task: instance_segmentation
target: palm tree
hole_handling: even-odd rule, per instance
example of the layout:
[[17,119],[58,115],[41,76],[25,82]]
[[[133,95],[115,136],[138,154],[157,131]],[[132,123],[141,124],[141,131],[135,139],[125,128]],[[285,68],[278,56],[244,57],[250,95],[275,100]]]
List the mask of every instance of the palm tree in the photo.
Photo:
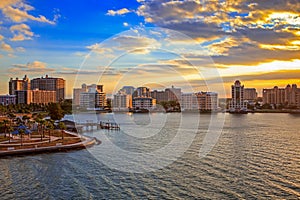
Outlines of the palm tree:
[[11,141],[11,131],[15,130],[14,129],[13,127],[9,126],[7,130],[9,134],[9,144]]
[[12,126],[12,123],[16,117],[16,115],[12,113],[10,113],[9,112],[8,117],[10,120],[10,126]]
[[3,120],[4,129],[5,137],[6,137],[7,130],[8,128],[9,120]]
[[25,130],[24,129],[20,129],[18,130],[21,137],[21,146],[23,146],[23,135],[25,132]]
[[4,127],[4,123],[2,122],[0,122],[0,128],[1,132],[4,131],[5,132],[4,128],[5,129]]
[[43,139],[45,136],[45,132],[44,134],[46,124],[47,124],[46,120],[41,120],[40,122],[42,127],[42,131]]
[[47,123],[47,128],[49,132],[48,131],[49,135],[49,144],[51,141],[51,130],[55,129],[54,128],[54,121],[52,120],[48,120]]
[[40,133],[41,137],[41,141],[42,141],[44,129],[43,125],[44,121],[43,119],[38,118],[35,120],[38,124],[38,128],[37,129],[38,133]]
[[58,122],[60,123],[58,125],[61,131],[62,135],[62,141],[64,138],[64,130],[66,129],[66,125],[62,122]]
[[27,115],[24,115],[22,118],[22,119],[25,124],[26,126],[27,124],[30,119],[31,118]]

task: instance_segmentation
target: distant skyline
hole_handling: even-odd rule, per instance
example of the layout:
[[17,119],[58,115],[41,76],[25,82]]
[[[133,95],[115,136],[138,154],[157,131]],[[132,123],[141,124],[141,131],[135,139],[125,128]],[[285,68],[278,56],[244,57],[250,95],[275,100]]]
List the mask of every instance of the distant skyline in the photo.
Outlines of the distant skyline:
[[[111,55],[120,50],[127,51],[138,48],[138,50],[118,59],[111,67],[101,83],[107,93],[111,93],[117,85],[116,81],[126,73],[131,72],[126,81],[122,80],[119,84],[138,86],[139,77],[154,88],[160,86],[153,83],[157,82],[161,86],[185,87],[184,80],[196,85],[199,74],[187,64],[183,58],[199,63],[199,67],[208,70],[212,63],[223,79],[228,98],[230,87],[238,78],[246,87],[256,88],[260,97],[262,88],[271,88],[275,86],[284,87],[288,84],[300,84],[300,2],[289,0],[270,1],[246,0],[233,1],[189,0],[176,1],[166,0],[112,0],[104,1],[88,0],[84,1],[56,0],[50,1],[24,0],[1,0],[0,8],[0,94],[8,94],[8,78],[22,78],[26,73],[30,79],[46,75],[65,78],[67,82],[67,97],[72,97],[72,88],[80,86],[79,83],[94,84],[96,79],[92,77],[101,70],[98,65],[90,66],[84,60],[89,58],[91,50],[98,53],[102,57]],[[188,41],[181,38],[177,40],[176,49],[189,49],[198,47],[202,49],[201,55],[195,48],[189,55],[184,51],[179,51],[177,56],[156,50],[167,46],[165,32],[157,32],[161,36],[153,37],[154,33],[145,34],[140,37],[141,31],[150,27],[160,27],[173,30],[184,34],[193,39],[192,45]],[[109,49],[103,49],[101,44],[109,39],[119,44]],[[212,60],[202,62],[203,53]],[[130,31],[129,35],[115,36],[124,31]],[[80,79],[76,76],[78,71],[86,77]],[[174,74],[169,74],[171,69],[175,69]],[[176,72],[181,76],[176,78]],[[129,70],[130,66],[136,70]],[[204,79],[213,77],[203,77]]]

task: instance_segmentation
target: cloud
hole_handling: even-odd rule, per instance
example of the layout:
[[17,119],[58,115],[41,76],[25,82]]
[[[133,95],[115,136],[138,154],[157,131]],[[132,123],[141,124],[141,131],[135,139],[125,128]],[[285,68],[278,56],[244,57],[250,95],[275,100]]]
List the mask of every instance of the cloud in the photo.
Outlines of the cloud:
[[86,47],[87,49],[100,54],[108,53],[112,52],[112,49],[104,47],[103,46],[103,45],[99,43],[95,43],[95,44],[87,46]]
[[149,50],[151,50],[159,48],[161,45],[157,40],[143,36],[138,36],[124,35],[120,35],[122,36],[117,36],[111,40],[117,44],[112,48],[119,50],[126,51],[133,53],[140,54],[145,54],[149,53]]
[[35,61],[25,64],[13,64],[11,68],[7,71],[12,72],[22,72],[37,73],[52,72],[56,71],[54,70],[56,69],[47,67],[47,64],[43,62],[39,61]]
[[14,37],[9,40],[13,41],[16,41],[31,40],[34,35],[34,34],[31,30],[29,26],[25,24],[17,24],[19,25],[15,25],[10,27],[10,31],[13,33]]
[[117,54],[121,52],[129,52],[135,54],[148,54],[151,50],[159,48],[161,44],[156,40],[155,39],[144,36],[124,35],[118,35],[107,42],[101,43],[96,43],[92,45],[86,46],[86,48],[94,52],[101,54],[106,54],[108,55],[106,56],[110,56],[113,54]]
[[12,21],[18,23],[30,20],[35,21],[47,23],[51,24],[55,24],[55,22],[47,19],[45,16],[41,15],[40,15],[37,17],[32,15],[28,13],[29,11],[34,10],[34,7],[31,6],[23,2],[23,0],[2,0],[0,3],[0,9],[4,15],[5,16]]
[[224,61],[228,64],[252,64],[256,63],[267,62],[273,59],[282,60],[290,60],[298,58],[297,54],[300,49],[299,43],[295,42],[299,39],[300,25],[300,3],[296,0],[280,0],[270,1],[248,0],[231,0],[223,1],[207,0],[203,1],[199,0],[183,0],[179,1],[163,0],[157,0],[153,1],[139,1],[140,5],[136,12],[137,15],[144,17],[145,22],[154,24],[161,27],[167,28],[181,32],[203,43],[204,47],[220,62]]
[[[299,79],[300,70],[277,70],[279,71],[261,73],[257,73],[244,75],[240,75],[239,78],[240,80],[245,81],[262,81],[281,80],[288,80],[292,79],[297,80]],[[224,82],[233,82],[236,78],[236,76],[224,76],[222,78]]]
[[25,52],[26,51],[25,48],[21,47],[18,47],[15,49],[19,52]]
[[276,60],[286,61],[290,61],[299,58],[300,52],[299,50],[292,51],[288,50],[263,49],[261,48],[256,44],[254,44],[244,43],[236,47],[230,48],[227,55],[213,56],[212,57],[212,58],[216,63],[230,66],[231,65],[256,65],[258,64],[270,62]]
[[0,40],[1,42],[4,38],[4,36],[0,35]]
[[107,11],[107,15],[112,16],[118,15],[122,15],[132,12],[126,8],[123,8],[121,9],[113,11],[115,10],[109,10]]
[[126,22],[124,22],[123,25],[124,27],[128,27],[130,25]]
[[2,42],[0,46],[1,50],[11,52],[13,52],[13,49],[10,45],[3,42]]

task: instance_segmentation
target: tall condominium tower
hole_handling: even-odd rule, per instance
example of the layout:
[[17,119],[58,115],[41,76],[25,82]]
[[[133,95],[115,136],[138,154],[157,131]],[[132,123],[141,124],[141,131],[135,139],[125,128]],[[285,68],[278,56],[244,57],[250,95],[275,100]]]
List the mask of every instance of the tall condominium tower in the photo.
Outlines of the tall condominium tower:
[[56,100],[57,102],[61,101],[65,99],[65,80],[62,78],[57,78],[49,77],[47,74],[46,77],[36,78],[31,80],[31,90],[37,90],[35,89],[51,91],[56,91]]
[[26,74],[23,79],[20,79],[16,78],[15,80],[12,78],[10,79],[9,84],[9,94],[12,95],[16,95],[16,91],[21,90],[30,90],[30,81]]
[[232,100],[231,99],[230,109],[239,109],[244,110],[242,109],[247,109],[247,106],[245,102],[244,101],[244,85],[241,85],[241,82],[238,80],[236,80],[234,84],[234,85],[231,86]]

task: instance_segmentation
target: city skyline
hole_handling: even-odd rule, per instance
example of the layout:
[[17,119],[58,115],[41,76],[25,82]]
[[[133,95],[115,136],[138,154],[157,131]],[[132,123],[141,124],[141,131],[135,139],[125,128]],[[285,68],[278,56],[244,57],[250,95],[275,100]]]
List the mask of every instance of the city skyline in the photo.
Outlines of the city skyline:
[[[27,87],[32,90],[32,88],[30,88],[30,83],[32,80],[35,81],[41,79],[60,79],[64,80],[64,77],[52,77],[47,74],[45,76],[29,77],[28,77],[26,73],[23,78],[15,77],[15,79],[12,77],[9,78],[9,84],[6,83],[8,93],[4,93],[0,95],[13,95],[14,93],[11,89],[11,81],[19,81],[21,82],[25,80],[29,82],[29,86],[25,85],[20,87]],[[285,85],[278,85],[274,84],[269,87],[263,87],[261,91],[254,87],[247,85],[246,86],[245,90],[249,90],[251,96],[255,95],[256,97],[254,98],[263,97],[264,91],[265,90],[271,90],[275,88],[281,88],[283,89],[292,85],[297,87],[297,83],[288,83]],[[109,97],[111,97],[117,93],[118,93],[128,87],[131,89],[135,90],[141,87],[145,87],[149,88],[151,92],[156,91],[158,92],[163,91],[166,89],[177,88],[181,90],[182,88],[178,87],[174,87],[174,85],[166,86],[162,87],[152,88],[146,85],[141,86],[137,85],[133,86],[134,85],[124,85],[119,88],[115,88],[115,93],[108,93]],[[77,89],[81,90],[84,88],[82,87],[87,87],[86,91],[91,88],[93,87],[100,86],[102,87],[101,91],[106,93],[103,88],[103,84],[96,83],[98,84],[92,83],[88,84],[84,82],[85,83],[80,83],[80,87],[78,87],[72,88],[72,92],[70,96],[65,98],[68,99],[73,99],[74,97],[74,91]],[[227,92],[226,90],[227,96],[224,98],[231,98],[232,95],[229,88]],[[217,91],[201,90],[195,91],[197,90],[191,92],[198,93],[199,91],[204,92],[215,92]],[[232,82],[240,81],[245,82],[242,80],[236,79]],[[190,91],[181,91],[184,93],[190,93]],[[21,90],[28,90],[25,88]],[[253,94],[253,92],[255,93],[257,94]],[[221,97],[219,98],[223,98],[225,97]]]
[[[197,86],[203,84],[199,78],[199,72],[184,61],[191,60],[202,70],[207,70],[213,65],[218,71],[223,80],[227,97],[231,96],[228,92],[233,81],[237,79],[241,80],[245,85],[257,88],[260,97],[263,88],[270,88],[275,85],[282,87],[290,83],[299,84],[300,21],[298,6],[288,1],[280,1],[274,6],[272,2],[256,2],[240,1],[236,2],[200,1],[147,1],[139,0],[98,2],[91,0],[83,2],[57,1],[46,2],[15,0],[0,1],[0,58],[1,62],[0,75],[0,94],[8,94],[6,84],[9,77],[21,77],[24,73],[33,78],[38,74],[48,74],[52,76],[62,76],[67,80],[66,95],[70,99],[73,87],[80,87],[79,82],[94,83],[97,78],[90,78],[104,69],[97,65],[91,66],[82,64],[90,55],[91,51],[108,57],[115,54],[117,50],[127,51],[134,49],[138,50],[125,57],[121,58],[108,69],[101,84],[106,85],[107,94],[113,94],[114,87],[119,83],[113,82],[127,73],[128,79],[121,81],[121,85],[138,85],[138,80],[131,77],[139,77],[155,89],[155,81],[161,86],[174,84],[180,87],[185,85],[183,79]],[[181,52],[176,56],[156,50],[165,46],[159,35],[166,32],[157,32],[157,38],[149,34],[136,35],[132,33],[141,33],[144,29],[160,27],[173,30],[192,39],[180,38],[176,41],[176,48],[188,49],[192,46],[193,54],[185,55]],[[111,48],[105,49],[100,45],[109,39],[119,44],[118,49],[110,42]],[[76,80],[78,71],[84,75],[84,79]],[[124,31],[130,31],[128,35],[116,35]],[[209,80],[214,77],[203,76],[202,80]],[[196,46],[201,47],[201,53],[197,52]],[[202,63],[203,52],[207,60]],[[130,67],[138,70],[130,71]],[[169,73],[174,68],[175,72]]]

